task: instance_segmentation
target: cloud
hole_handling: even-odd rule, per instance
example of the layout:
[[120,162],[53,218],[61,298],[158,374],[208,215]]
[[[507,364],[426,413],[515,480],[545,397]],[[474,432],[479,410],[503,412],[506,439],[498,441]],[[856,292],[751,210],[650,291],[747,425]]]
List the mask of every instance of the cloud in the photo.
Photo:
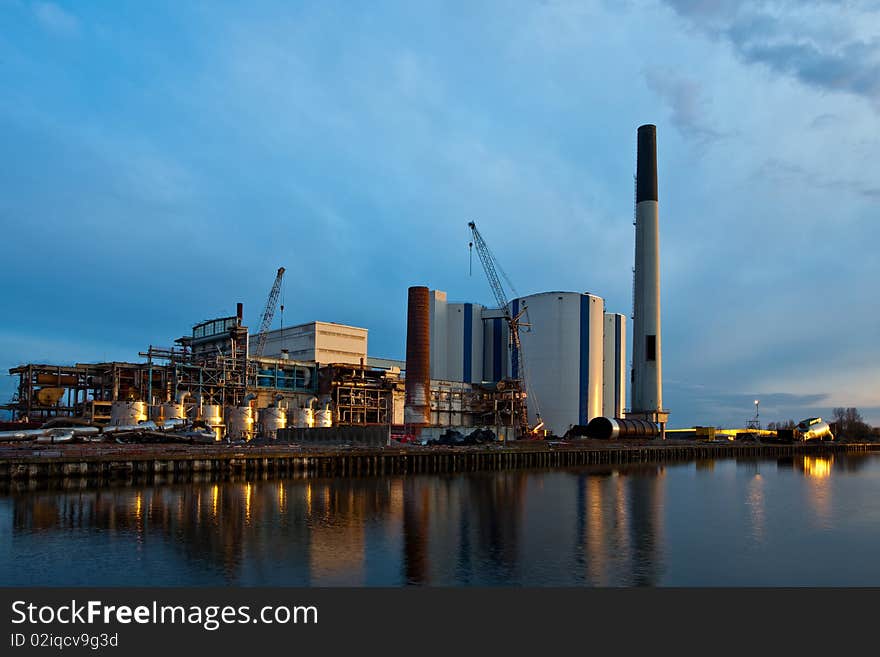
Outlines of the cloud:
[[726,40],[746,62],[765,65],[774,72],[791,76],[805,84],[825,91],[850,93],[880,104],[880,32],[871,14],[880,2],[835,2],[829,1],[802,2],[784,1],[771,3],[754,0],[738,3],[692,0],[665,0],[677,13],[714,38]]
[[808,169],[804,166],[777,158],[769,158],[754,172],[753,179],[760,180],[774,180],[787,183],[796,182],[801,184],[805,187],[847,192],[868,200],[875,200],[880,199],[880,185],[868,183],[862,180],[831,177],[826,177]]
[[36,2],[31,6],[35,16],[42,26],[48,30],[57,34],[67,36],[73,36],[78,34],[80,29],[80,24],[77,17],[63,9],[55,3],[49,2]]
[[667,405],[674,412],[678,404],[689,406],[686,419],[697,425],[712,425],[730,428],[743,426],[755,415],[755,400],[759,400],[759,418],[763,423],[793,419],[797,420],[818,414],[829,415],[832,402],[828,393],[819,392],[789,393],[756,390],[732,392],[725,388],[667,380],[664,384]]
[[648,87],[668,104],[672,112],[671,121],[683,135],[703,142],[714,141],[723,135],[707,125],[707,103],[705,99],[703,86],[695,80],[678,76],[671,72],[654,69],[649,69],[643,72]]

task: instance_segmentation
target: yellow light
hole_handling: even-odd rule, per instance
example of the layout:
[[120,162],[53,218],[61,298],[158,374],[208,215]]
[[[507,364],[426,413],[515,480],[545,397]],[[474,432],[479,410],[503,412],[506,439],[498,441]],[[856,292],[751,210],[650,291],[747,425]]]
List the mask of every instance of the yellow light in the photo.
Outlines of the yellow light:
[[829,477],[831,473],[832,459],[828,457],[818,457],[804,456],[804,471],[807,476],[818,478],[825,478]]
[[252,488],[249,482],[246,486],[245,494],[246,510],[246,522],[250,523],[251,515],[251,504]]

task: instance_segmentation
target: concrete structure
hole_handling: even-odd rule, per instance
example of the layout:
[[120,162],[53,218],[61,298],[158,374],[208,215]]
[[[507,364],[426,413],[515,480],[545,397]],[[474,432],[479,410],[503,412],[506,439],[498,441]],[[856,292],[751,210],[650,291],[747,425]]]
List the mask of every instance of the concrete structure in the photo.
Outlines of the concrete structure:
[[430,320],[434,299],[428,288],[423,286],[409,287],[408,294],[406,348],[406,366],[404,423],[420,426],[430,424],[430,374],[432,359],[431,324]]
[[604,333],[604,300],[598,296],[573,292],[545,292],[511,300],[511,312],[514,317],[525,308],[523,320],[530,324],[530,328],[521,331],[522,354],[511,353],[511,371],[514,378],[519,377],[520,361],[525,369],[527,400],[530,424],[536,424],[538,409],[547,430],[560,437],[574,424],[584,425],[602,413],[603,345]]
[[[280,357],[285,349],[289,358],[299,361],[311,361],[321,364],[340,363],[357,365],[367,360],[368,329],[329,322],[314,321],[309,323],[273,330],[268,333],[264,353],[265,357]],[[256,347],[256,336],[251,336],[251,346]]]
[[498,382],[510,376],[509,359],[509,348],[510,336],[508,324],[501,309],[483,309],[482,314],[483,358],[483,381]]
[[483,306],[475,303],[447,303],[447,293],[433,289],[429,294],[431,361],[430,375],[432,380],[445,380],[478,383],[483,380]]
[[603,416],[610,418],[623,418],[626,401],[626,378],[627,371],[626,348],[626,318],[623,314],[611,313],[605,313],[604,319],[603,374]]
[[659,264],[659,231],[656,127],[652,125],[641,125],[638,130],[636,194],[636,226],[633,337],[633,371],[632,395],[630,416],[660,423],[663,429],[668,416],[663,408],[662,397],[662,365]]

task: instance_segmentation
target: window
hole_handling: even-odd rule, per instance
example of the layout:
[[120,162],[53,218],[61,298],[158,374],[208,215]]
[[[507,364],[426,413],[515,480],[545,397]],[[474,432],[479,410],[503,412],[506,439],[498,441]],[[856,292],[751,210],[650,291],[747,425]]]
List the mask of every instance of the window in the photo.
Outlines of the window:
[[646,335],[646,361],[656,361],[656,335]]

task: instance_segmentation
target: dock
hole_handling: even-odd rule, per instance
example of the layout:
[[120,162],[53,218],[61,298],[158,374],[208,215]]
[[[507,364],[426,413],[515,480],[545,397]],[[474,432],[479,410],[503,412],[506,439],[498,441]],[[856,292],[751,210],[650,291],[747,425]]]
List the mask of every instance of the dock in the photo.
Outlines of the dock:
[[21,445],[0,446],[0,485],[26,488],[48,480],[78,480],[83,486],[136,480],[160,484],[221,479],[242,476],[257,478],[284,477],[350,477],[452,473],[530,468],[560,468],[589,465],[617,465],[733,458],[780,458],[801,455],[847,454],[880,451],[880,443],[795,443],[791,444],[670,442],[612,443],[585,440],[565,442],[526,441],[508,445],[495,444],[466,447],[414,446],[377,448],[309,447],[298,445],[251,446],[247,445],[116,445],[84,444],[37,447]]

